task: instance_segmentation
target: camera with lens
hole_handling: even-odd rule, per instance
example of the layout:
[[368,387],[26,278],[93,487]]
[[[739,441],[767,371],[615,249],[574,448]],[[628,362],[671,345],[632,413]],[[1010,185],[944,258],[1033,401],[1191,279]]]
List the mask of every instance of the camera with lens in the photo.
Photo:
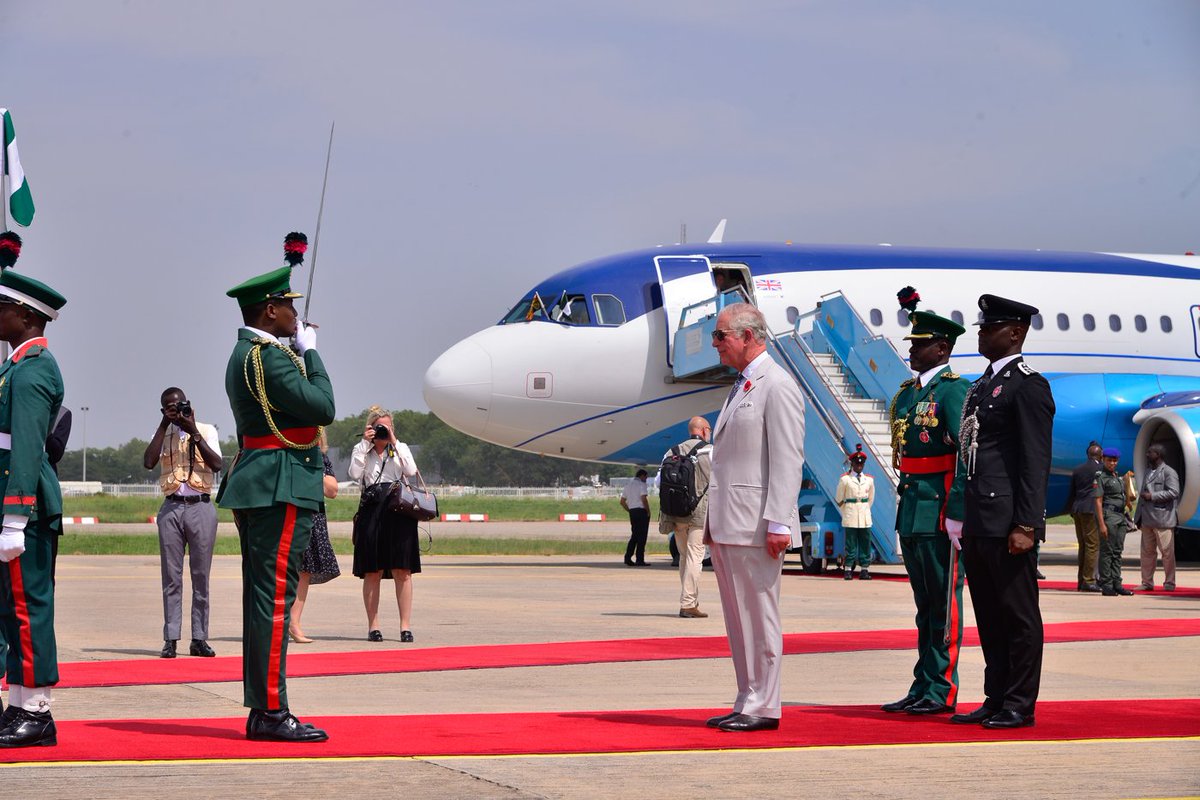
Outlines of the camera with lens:
[[385,425],[380,424],[373,427],[376,440],[383,441],[388,441],[390,438],[390,431]]
[[183,417],[192,417],[193,413],[191,403],[187,399],[176,403],[176,410],[179,415]]

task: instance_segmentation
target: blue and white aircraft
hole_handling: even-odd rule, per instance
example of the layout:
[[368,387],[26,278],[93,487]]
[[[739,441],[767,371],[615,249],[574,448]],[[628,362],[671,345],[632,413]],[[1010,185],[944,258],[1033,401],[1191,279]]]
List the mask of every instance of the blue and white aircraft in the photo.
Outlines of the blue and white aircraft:
[[[428,407],[449,425],[485,441],[542,455],[653,466],[670,446],[685,438],[685,422],[695,414],[715,419],[732,379],[716,362],[705,327],[723,301],[713,277],[734,281],[764,313],[774,335],[807,339],[793,355],[800,362],[824,349],[837,355],[832,367],[804,368],[810,383],[842,370],[860,396],[884,406],[902,377],[909,321],[895,299],[900,287],[915,286],[925,300],[921,307],[968,325],[950,363],[963,376],[979,376],[987,363],[975,350],[973,323],[980,293],[995,293],[1039,307],[1024,348],[1027,361],[1050,380],[1056,403],[1049,516],[1064,512],[1069,475],[1093,439],[1122,450],[1120,469],[1144,470],[1147,445],[1161,442],[1181,479],[1180,527],[1200,530],[1200,256],[1004,251],[719,242],[724,220],[709,243],[663,246],[594,260],[557,273],[530,289],[498,323],[454,345],[429,366],[423,390]],[[833,294],[864,327],[856,343],[882,342],[899,367],[882,370],[873,386],[871,376],[886,359],[830,345],[837,320],[822,311]],[[881,463],[890,461],[890,438],[877,426],[849,422],[833,408],[821,418],[846,452],[865,437]],[[821,389],[797,376],[811,403],[828,406]],[[1180,536],[1179,550],[1193,550],[1200,536]],[[809,478],[822,480],[815,466]]]

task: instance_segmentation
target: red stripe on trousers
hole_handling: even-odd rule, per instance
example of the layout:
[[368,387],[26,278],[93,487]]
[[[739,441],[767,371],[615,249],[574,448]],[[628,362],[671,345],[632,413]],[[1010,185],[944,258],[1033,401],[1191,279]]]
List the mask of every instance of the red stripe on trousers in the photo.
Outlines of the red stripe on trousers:
[[275,591],[273,620],[267,672],[267,709],[276,711],[282,707],[279,699],[280,667],[285,633],[284,629],[287,583],[287,570],[297,511],[297,506],[287,503],[283,526],[278,547],[275,569]]
[[[30,686],[35,683],[34,670],[34,655],[32,639],[32,628],[30,615],[24,587],[20,561],[19,557],[10,561],[9,565],[15,610],[19,626],[22,654],[23,685]],[[10,686],[14,682],[9,675]]]
[[945,704],[952,707],[956,705],[958,686],[954,681],[954,675],[959,654],[960,640],[958,629],[961,611],[957,594],[955,590],[959,571],[961,567],[961,557],[956,557],[953,542],[951,542],[951,567],[949,576],[949,606],[946,623],[950,634],[950,640],[947,652],[948,662],[944,677],[950,687]]

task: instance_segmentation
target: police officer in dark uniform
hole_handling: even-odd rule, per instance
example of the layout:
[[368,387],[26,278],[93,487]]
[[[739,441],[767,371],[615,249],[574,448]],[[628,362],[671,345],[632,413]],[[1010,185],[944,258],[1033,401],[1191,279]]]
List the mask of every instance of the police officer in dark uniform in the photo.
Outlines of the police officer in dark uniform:
[[1040,681],[1043,646],[1043,624],[1039,608],[1035,543],[1045,537],[1045,506],[1055,406],[1048,381],[1024,362],[1020,352],[1037,308],[987,293],[979,298],[978,350],[991,363],[981,378],[972,385],[964,405],[960,437],[960,456],[966,475],[962,552],[985,663],[983,706],[970,713],[951,716],[952,722],[1004,729],[1032,726]]
[[1099,558],[1100,586],[1104,596],[1133,595],[1132,591],[1124,587],[1122,581],[1121,562],[1128,525],[1126,518],[1126,496],[1122,480],[1116,473],[1121,452],[1116,448],[1103,448],[1102,461],[1103,469],[1096,474],[1092,490],[1095,517],[1100,536],[1100,554]]

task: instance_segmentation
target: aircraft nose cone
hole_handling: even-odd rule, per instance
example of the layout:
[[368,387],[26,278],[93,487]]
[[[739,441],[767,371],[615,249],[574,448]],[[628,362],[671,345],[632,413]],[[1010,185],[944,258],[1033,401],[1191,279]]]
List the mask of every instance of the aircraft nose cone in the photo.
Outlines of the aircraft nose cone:
[[467,434],[482,437],[489,418],[492,390],[492,360],[489,353],[475,341],[468,339],[456,344],[441,355],[428,369],[424,377],[423,395],[428,407],[445,423]]

